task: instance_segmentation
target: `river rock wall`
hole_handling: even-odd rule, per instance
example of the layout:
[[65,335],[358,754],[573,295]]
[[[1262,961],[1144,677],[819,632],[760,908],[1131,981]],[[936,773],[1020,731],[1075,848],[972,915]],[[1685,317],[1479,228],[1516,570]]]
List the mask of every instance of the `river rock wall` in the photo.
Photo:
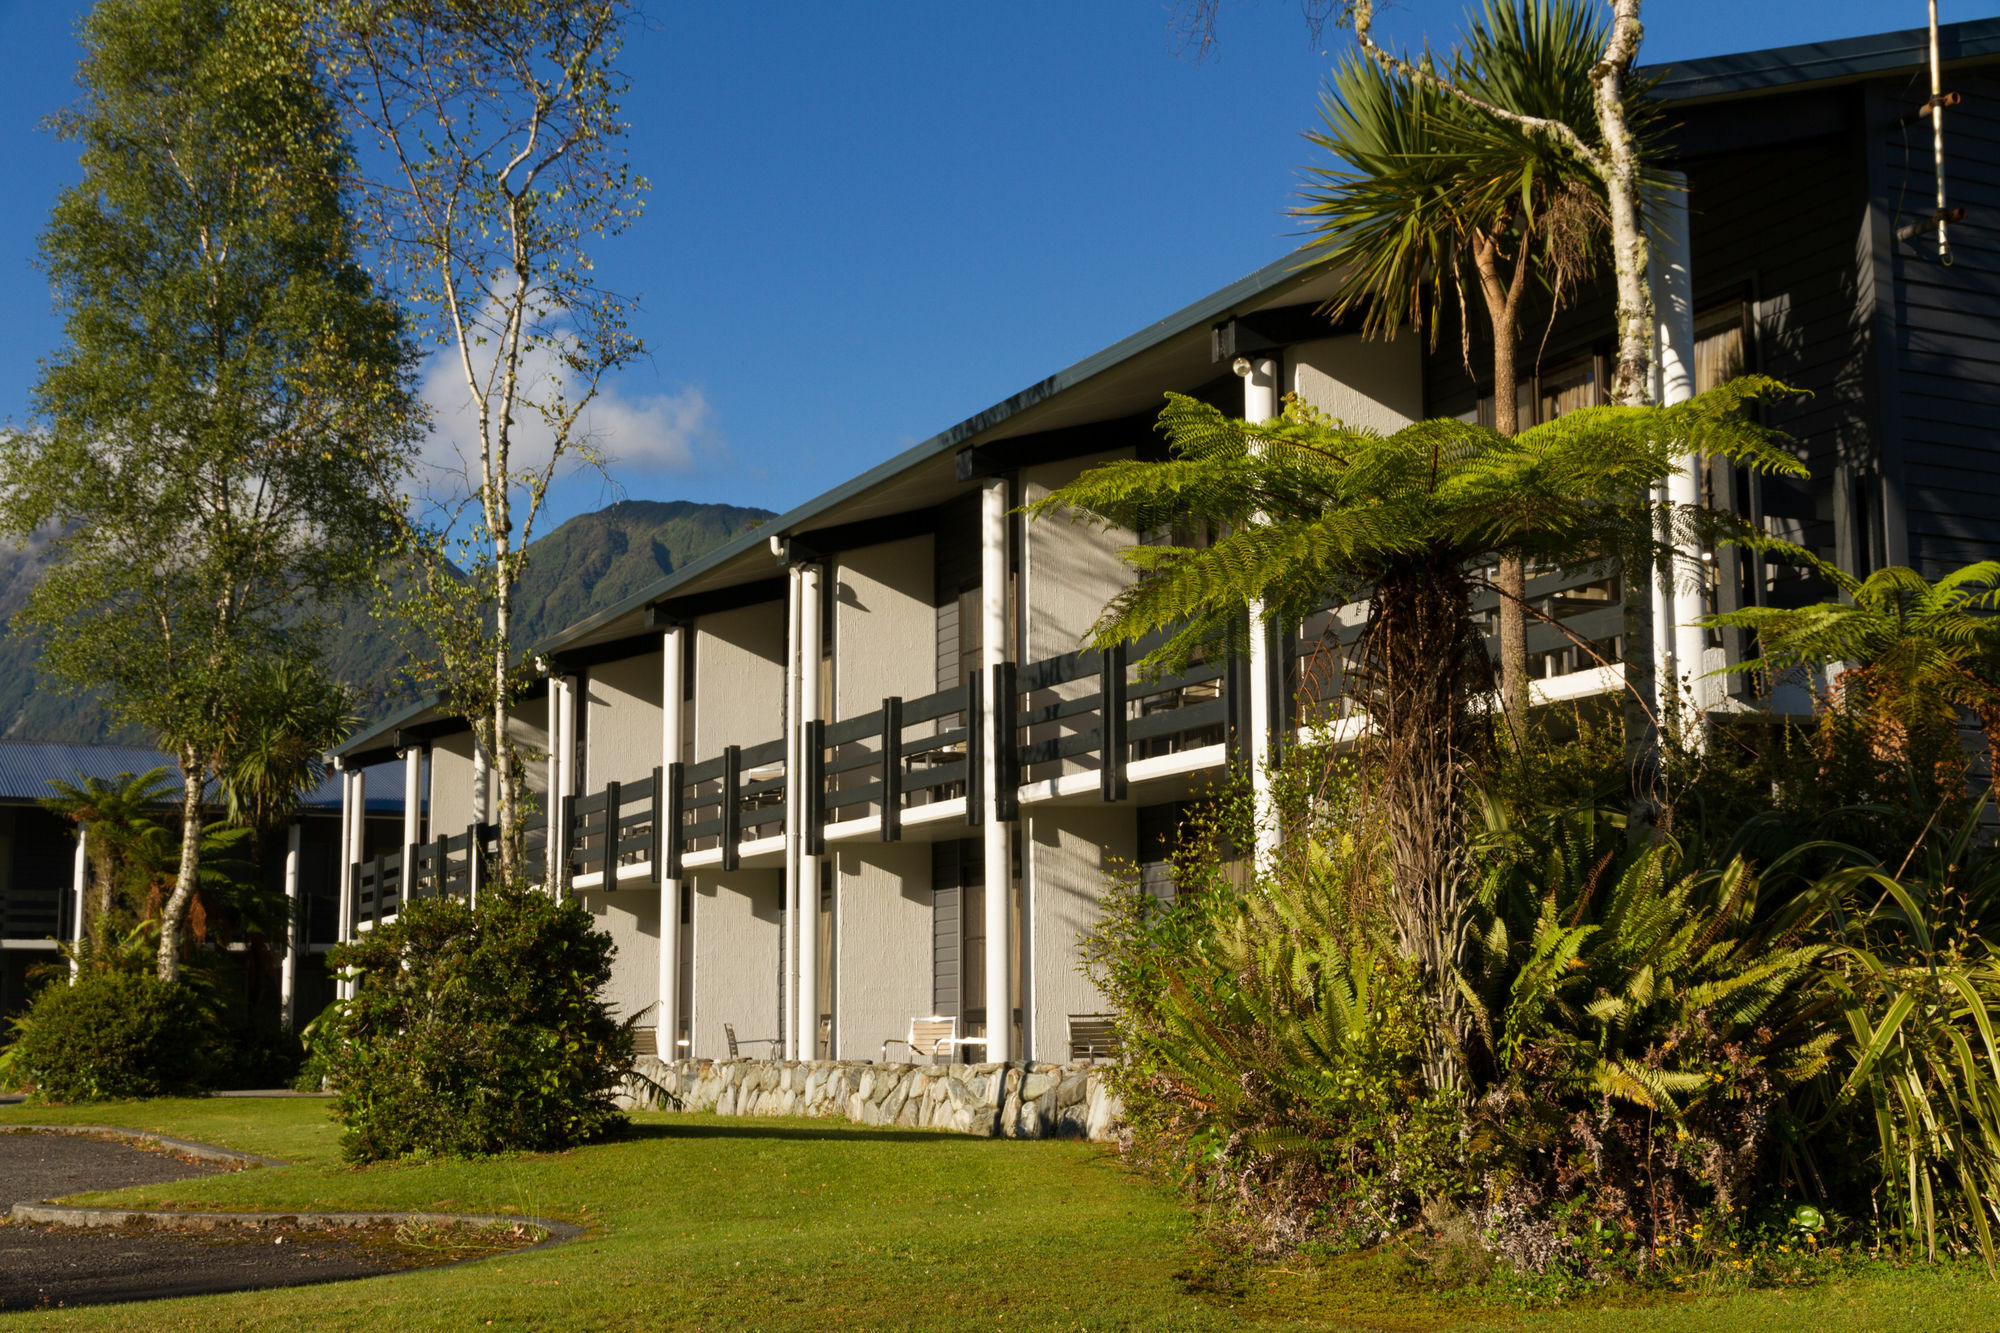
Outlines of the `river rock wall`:
[[620,1091],[620,1104],[629,1109],[711,1111],[719,1115],[845,1118],[858,1124],[948,1130],[986,1137],[1116,1139],[1122,1110],[1108,1083],[1106,1066],[1086,1061],[1063,1065],[1023,1062],[1004,1064],[893,1064],[869,1062],[794,1062],[763,1059],[665,1061],[642,1056]]

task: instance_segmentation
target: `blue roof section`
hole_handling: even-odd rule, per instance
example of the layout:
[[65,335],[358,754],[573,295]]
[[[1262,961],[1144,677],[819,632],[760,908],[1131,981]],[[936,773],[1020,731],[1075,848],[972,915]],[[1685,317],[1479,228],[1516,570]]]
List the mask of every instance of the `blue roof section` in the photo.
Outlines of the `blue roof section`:
[[[1928,30],[1916,28],[1853,38],[1708,57],[1647,68],[1646,72],[1661,77],[1655,96],[1670,101],[1728,97],[1809,84],[1847,81],[1928,63]],[[1939,25],[1940,59],[1947,63],[2000,55],[2000,19],[1982,19]]]
[[[0,743],[0,803],[30,803],[53,795],[52,781],[79,784],[87,777],[110,781],[125,775],[139,775],[156,768],[165,768],[175,800],[182,787],[177,761],[168,754],[147,747],[45,743]],[[402,808],[402,766],[393,762],[367,769],[368,810],[372,813],[399,813]],[[329,772],[326,780],[303,803],[316,812],[337,813],[340,805],[339,774]],[[212,783],[206,799],[216,799]]]

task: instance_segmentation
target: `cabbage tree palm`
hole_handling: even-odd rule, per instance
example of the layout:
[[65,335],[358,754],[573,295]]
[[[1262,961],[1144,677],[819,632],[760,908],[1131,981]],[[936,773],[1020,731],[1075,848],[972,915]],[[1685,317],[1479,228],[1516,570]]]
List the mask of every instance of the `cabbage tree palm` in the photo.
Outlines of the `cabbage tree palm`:
[[[1471,286],[1490,330],[1494,429],[1511,436],[1520,428],[1518,395],[1521,319],[1530,293],[1545,292],[1557,308],[1591,271],[1605,215],[1600,182],[1581,161],[1548,137],[1494,117],[1429,83],[1357,54],[1337,66],[1322,106],[1323,129],[1306,136],[1336,161],[1311,170],[1300,215],[1313,227],[1307,251],[1334,260],[1344,275],[1331,312],[1359,311],[1366,333],[1390,337],[1405,322],[1436,339],[1448,297],[1465,311]],[[1584,125],[1594,116],[1590,71],[1607,38],[1594,9],[1571,0],[1533,0],[1525,5],[1488,2],[1449,65],[1449,80],[1483,101],[1523,115]],[[1512,718],[1524,718],[1531,699],[1526,659],[1525,562],[1519,550],[1500,549],[1496,572],[1503,703]],[[1462,326],[1470,375],[1470,331]]]
[[[1473,569],[1505,549],[1547,566],[1582,570],[1609,556],[1650,563],[1659,554],[1651,525],[1634,519],[1654,478],[1672,475],[1691,446],[1757,471],[1799,475],[1804,469],[1778,436],[1745,416],[1746,402],[1785,390],[1769,379],[1745,377],[1670,408],[1585,408],[1512,436],[1457,420],[1425,420],[1388,435],[1342,424],[1295,400],[1274,422],[1248,423],[1192,398],[1171,394],[1160,419],[1171,453],[1161,461],[1120,460],[1092,469],[1031,508],[1135,531],[1205,528],[1224,534],[1208,547],[1134,545],[1122,553],[1140,577],[1108,604],[1090,636],[1102,648],[1164,634],[1140,666],[1174,671],[1200,655],[1245,651],[1249,604],[1260,600],[1277,623],[1298,623],[1325,605],[1368,599],[1368,619],[1346,673],[1348,688],[1367,718],[1366,769],[1390,836],[1390,912],[1403,950],[1427,977],[1444,1013],[1460,1010],[1449,979],[1468,899],[1457,865],[1462,817],[1461,774],[1476,745],[1471,704],[1488,689],[1492,673],[1471,615]],[[1693,509],[1676,514],[1672,539],[1736,540],[1764,548],[1779,545],[1727,512]]]
[[350,689],[326,675],[315,662],[291,657],[264,659],[251,667],[247,701],[230,728],[221,766],[221,789],[230,822],[265,834],[292,818],[303,800],[326,780],[325,752],[352,731],[359,721]]
[[1819,559],[1810,559],[1809,565],[1847,598],[1798,608],[1750,607],[1708,618],[1706,625],[1755,631],[1760,655],[1732,669],[1740,671],[1774,671],[1839,662],[1856,664],[1843,678],[1843,688],[1866,690],[1886,726],[1905,734],[1914,726],[1954,726],[1961,707],[1977,716],[1986,738],[1994,795],[2000,801],[2000,618],[2000,561],[1980,561],[1951,572],[1933,583],[1914,569],[1894,565],[1859,579]]
[[145,900],[151,874],[141,862],[142,845],[160,825],[155,816],[178,798],[179,783],[163,765],[136,775],[123,771],[111,780],[77,773],[78,782],[50,779],[53,794],[39,801],[44,810],[88,830],[84,845],[96,891],[88,915],[88,933],[95,950],[102,952],[111,948],[115,913],[123,896],[134,909]]

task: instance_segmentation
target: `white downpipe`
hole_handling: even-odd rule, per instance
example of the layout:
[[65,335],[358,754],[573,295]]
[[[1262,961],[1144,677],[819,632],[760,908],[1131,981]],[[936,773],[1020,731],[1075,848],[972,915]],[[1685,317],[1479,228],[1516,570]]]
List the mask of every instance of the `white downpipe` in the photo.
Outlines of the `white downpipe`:
[[[817,1059],[819,971],[818,938],[820,859],[807,848],[808,809],[817,794],[794,782],[795,797],[790,807],[797,812],[798,925],[796,1026],[802,1059]],[[820,716],[821,570],[814,564],[800,568],[799,593],[799,679],[795,755],[800,759],[800,776],[811,766],[805,763],[807,725]]]
[[[1264,604],[1258,599],[1249,606],[1249,741],[1247,752],[1251,775],[1256,833],[1256,860],[1260,874],[1274,872],[1279,850],[1279,831],[1272,801],[1272,737],[1279,704],[1272,692],[1273,664]],[[1239,358],[1235,366],[1244,383],[1244,418],[1258,424],[1278,415],[1278,365],[1275,357]]]
[[415,880],[415,848],[422,840],[422,795],[423,747],[413,746],[404,751],[403,834],[402,838],[404,849],[400,876],[401,892],[405,899],[413,891]]
[[[671,1061],[678,1057],[679,1007],[679,976],[682,881],[661,871],[660,948],[657,973],[656,1050],[659,1059]],[[661,768],[662,780],[666,781],[672,765],[680,762],[683,747],[684,629],[675,626],[663,632]],[[678,830],[668,829],[662,839],[663,849]]]
[[1014,739],[997,734],[998,701],[995,689],[1007,653],[1008,607],[1007,482],[1003,477],[986,478],[981,494],[981,664],[988,694],[983,722],[985,733],[983,787],[986,807],[982,824],[984,869],[986,1056],[989,1061],[1004,1062],[1012,1060],[1011,925],[1011,827],[999,820],[998,759],[1000,747]]
[[787,567],[786,677],[783,709],[787,803],[785,827],[784,912],[783,971],[781,981],[780,1012],[789,1019],[781,1024],[785,1059],[797,1060],[802,1046],[795,1019],[800,1010],[798,975],[802,896],[799,881],[801,823],[799,819],[798,755],[800,747],[799,700],[802,651],[800,637],[800,570],[796,564]]
[[299,956],[306,942],[299,918],[299,880],[302,832],[301,825],[295,821],[289,826],[284,866],[284,890],[287,906],[285,948],[280,976],[281,1002],[281,1021],[284,1032],[293,1032],[296,1025],[296,993]]
[[84,934],[84,920],[88,885],[87,826],[80,823],[77,829],[73,868],[73,890],[74,902],[71,939],[70,978],[73,985],[79,973],[78,953]]
[[[1654,300],[1657,320],[1658,401],[1663,405],[1677,404],[1694,397],[1695,355],[1694,318],[1685,175],[1669,172],[1660,205],[1658,235],[1652,248]],[[1699,549],[1684,549],[1676,551],[1674,587],[1671,592],[1674,676],[1684,700],[1700,699],[1706,634],[1695,622],[1705,613],[1703,582],[1706,573]],[[1681,472],[1667,479],[1668,498],[1676,508],[1691,508],[1701,503],[1701,456],[1692,452],[1680,459]]]

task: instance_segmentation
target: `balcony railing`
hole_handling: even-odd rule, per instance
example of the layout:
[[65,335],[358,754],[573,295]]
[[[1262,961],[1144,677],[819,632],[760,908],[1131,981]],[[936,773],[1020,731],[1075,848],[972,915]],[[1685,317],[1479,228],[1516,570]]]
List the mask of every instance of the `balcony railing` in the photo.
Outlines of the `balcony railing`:
[[[1015,818],[1023,784],[1058,782],[1067,795],[1080,774],[1095,773],[1097,795],[1108,802],[1127,798],[1133,767],[1222,744],[1236,733],[1234,672],[1202,664],[1170,677],[1135,677],[1124,650],[1087,649],[1020,666],[1002,665],[992,703],[1003,744],[997,767],[1001,818]],[[560,864],[567,885],[615,891],[622,883],[681,877],[689,862],[734,871],[745,856],[779,852],[789,811],[785,740],[731,747],[701,762],[667,764],[639,782],[611,782],[592,794],[566,798],[561,825],[567,832]],[[809,723],[801,744],[804,835],[813,852],[823,851],[827,838],[900,840],[906,823],[956,821],[975,827],[983,818],[985,688],[975,671],[959,686],[917,698],[891,697],[859,717]],[[372,924],[394,914],[404,899],[404,857],[411,860],[410,898],[470,895],[493,870],[498,830],[489,825],[354,864],[350,873],[356,924]],[[539,812],[525,818],[525,873],[530,882],[547,883],[548,819]]]

